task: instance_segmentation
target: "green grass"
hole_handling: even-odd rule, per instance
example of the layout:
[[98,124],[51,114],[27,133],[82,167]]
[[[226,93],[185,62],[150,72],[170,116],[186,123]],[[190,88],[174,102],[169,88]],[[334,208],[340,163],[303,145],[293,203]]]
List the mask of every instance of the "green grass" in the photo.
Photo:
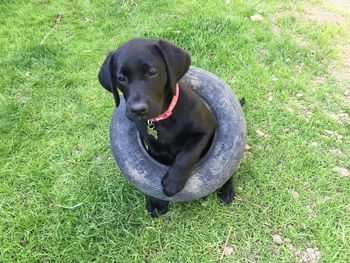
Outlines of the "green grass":
[[[25,1],[17,0],[0,2],[0,262],[33,262],[37,261],[78,262],[218,262],[230,228],[229,246],[233,248],[233,253],[224,257],[223,262],[297,262],[301,260],[296,251],[302,252],[309,248],[319,248],[322,262],[350,262],[350,177],[343,177],[332,170],[336,166],[350,168],[350,124],[345,120],[335,121],[329,113],[350,112],[349,106],[343,99],[344,86],[335,80],[328,68],[330,61],[340,57],[333,39],[347,39],[345,25],[311,23],[293,15],[277,17],[277,12],[303,12],[302,3],[294,1],[232,1],[229,5],[222,1],[197,1],[191,0],[161,1],[82,1],[59,0]],[[114,105],[112,96],[99,85],[96,75],[107,52],[133,37],[165,38],[188,50],[192,56],[193,65],[212,71],[228,83],[239,97],[245,96],[247,103],[244,110],[248,129],[248,143],[251,147],[234,176],[235,191],[246,202],[236,201],[229,207],[220,204],[215,194],[198,201],[172,204],[170,212],[157,219],[150,218],[145,209],[145,197],[124,178],[115,164],[109,145],[109,124]],[[62,21],[42,46],[40,43],[53,24],[59,12],[65,13]],[[291,241],[294,251],[286,241],[279,247],[272,242],[272,235],[277,233]],[[259,12],[266,18],[260,22],[251,22],[249,17]],[[343,156],[337,157],[329,151],[335,149],[342,150]],[[326,130],[334,131],[343,138],[327,135]],[[255,130],[260,130],[269,136],[258,137]],[[306,40],[307,45],[300,45],[299,38]],[[322,84],[314,81],[323,78]]]

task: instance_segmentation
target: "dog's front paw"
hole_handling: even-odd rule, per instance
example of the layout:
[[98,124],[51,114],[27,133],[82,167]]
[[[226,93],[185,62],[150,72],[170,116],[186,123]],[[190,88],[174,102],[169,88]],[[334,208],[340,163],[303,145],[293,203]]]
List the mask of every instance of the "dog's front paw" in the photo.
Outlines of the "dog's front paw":
[[161,182],[163,189],[164,194],[169,197],[174,195],[183,189],[185,185],[186,181],[178,179],[180,177],[173,173],[171,173],[168,171],[163,178]]

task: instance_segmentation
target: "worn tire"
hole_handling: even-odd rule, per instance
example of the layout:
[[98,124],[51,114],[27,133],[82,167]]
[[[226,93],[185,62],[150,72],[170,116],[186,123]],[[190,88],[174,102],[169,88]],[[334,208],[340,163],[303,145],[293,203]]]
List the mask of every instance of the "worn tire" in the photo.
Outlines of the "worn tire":
[[217,126],[214,138],[211,146],[206,154],[195,166],[188,181],[183,190],[171,197],[164,195],[161,184],[161,180],[167,171],[168,167],[151,158],[142,145],[139,134],[134,123],[128,120],[125,115],[125,101],[121,99],[121,105],[114,110],[110,130],[110,138],[112,150],[116,161],[121,171],[135,187],[146,194],[162,200],[179,201],[187,201],[201,198],[208,195],[218,189],[231,177],[238,166],[243,154],[245,145],[246,129],[244,117],[240,104],[230,88],[220,79],[215,75],[205,70],[195,67],[191,67],[180,82],[188,84],[206,103],[215,116],[217,121]]

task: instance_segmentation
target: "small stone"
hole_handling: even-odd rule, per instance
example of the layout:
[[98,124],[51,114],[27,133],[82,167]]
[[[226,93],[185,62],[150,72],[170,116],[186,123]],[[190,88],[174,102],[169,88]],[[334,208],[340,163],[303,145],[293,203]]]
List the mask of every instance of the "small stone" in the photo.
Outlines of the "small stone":
[[247,143],[245,146],[245,150],[248,151],[251,149],[251,145],[250,147]]
[[27,77],[28,77],[32,75],[32,73],[28,71],[25,73],[26,78]]
[[334,135],[334,132],[330,130],[325,130],[325,133],[328,135]]
[[264,20],[264,17],[263,16],[259,14],[254,14],[256,15],[250,16],[251,21],[260,21]]
[[286,243],[286,247],[291,251],[294,252],[295,248],[294,247],[291,243]]
[[272,81],[275,82],[278,80],[275,76],[272,76]]
[[283,242],[282,238],[279,234],[275,234],[272,236],[273,242],[277,245],[281,245]]
[[224,255],[231,255],[233,252],[233,248],[231,247],[224,247],[223,252]]
[[319,263],[320,261],[320,252],[318,248],[307,248],[306,250],[305,257],[306,261],[313,263]]
[[298,93],[297,92],[296,97],[302,97],[304,96],[300,93]]
[[261,49],[260,52],[261,55],[264,56],[268,55],[269,53],[269,51],[265,49]]
[[311,142],[310,146],[315,147],[319,146],[318,145],[318,143],[316,142]]
[[268,102],[271,102],[273,100],[273,96],[271,91],[268,96]]
[[265,133],[261,132],[263,131],[257,130],[256,129],[256,134],[258,137],[262,137],[266,136]]
[[333,170],[334,171],[341,175],[341,176],[345,177],[349,176],[349,170],[347,168],[341,167],[334,167]]
[[300,195],[299,194],[299,193],[293,190],[290,191],[290,192],[293,198],[298,199]]
[[287,243],[291,243],[291,239],[287,238],[286,238],[283,240]]
[[329,152],[333,155],[337,157],[344,157],[344,155],[341,150],[337,149],[331,149]]

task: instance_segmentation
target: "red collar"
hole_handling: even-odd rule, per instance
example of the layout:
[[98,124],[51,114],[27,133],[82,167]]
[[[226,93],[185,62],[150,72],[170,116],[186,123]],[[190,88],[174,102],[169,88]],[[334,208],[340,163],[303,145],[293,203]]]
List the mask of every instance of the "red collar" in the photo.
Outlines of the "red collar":
[[172,111],[175,107],[178,100],[179,94],[179,86],[180,85],[176,84],[176,92],[167,110],[163,114],[159,115],[156,117],[148,120],[148,123],[151,123],[166,119],[172,115]]

